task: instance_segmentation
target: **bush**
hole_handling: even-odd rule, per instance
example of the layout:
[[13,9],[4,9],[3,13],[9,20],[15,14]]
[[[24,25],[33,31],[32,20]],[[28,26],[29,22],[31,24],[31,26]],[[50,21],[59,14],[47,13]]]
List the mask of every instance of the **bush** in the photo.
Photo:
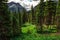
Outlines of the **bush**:
[[52,32],[57,32],[57,26],[55,25],[48,25],[50,26],[49,30]]
[[36,26],[29,23],[26,23],[22,26],[21,31],[22,29],[22,33],[35,33],[36,31]]
[[57,26],[55,25],[43,25],[43,31],[52,32],[57,32]]

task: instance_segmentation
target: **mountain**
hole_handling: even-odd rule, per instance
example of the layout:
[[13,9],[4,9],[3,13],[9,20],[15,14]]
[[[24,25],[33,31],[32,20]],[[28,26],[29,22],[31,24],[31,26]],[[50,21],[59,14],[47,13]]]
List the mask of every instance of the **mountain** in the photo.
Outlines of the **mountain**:
[[7,2],[8,8],[9,10],[13,12],[23,11],[24,8],[18,3],[12,2],[8,3]]
[[[26,6],[28,5],[26,3],[25,6],[20,5],[20,3],[16,3],[12,1],[13,2],[7,3],[8,5],[9,10],[13,12],[16,12],[21,11],[22,12],[25,8],[26,11],[32,9],[28,7],[30,6]],[[38,8],[36,8],[39,4],[35,7],[33,8],[36,9]],[[42,3],[45,4],[47,2]],[[54,0],[51,1],[53,2]],[[56,0],[54,1],[57,2]],[[49,2],[49,1],[48,0],[48,2]],[[38,9],[38,11],[39,11],[39,10]]]

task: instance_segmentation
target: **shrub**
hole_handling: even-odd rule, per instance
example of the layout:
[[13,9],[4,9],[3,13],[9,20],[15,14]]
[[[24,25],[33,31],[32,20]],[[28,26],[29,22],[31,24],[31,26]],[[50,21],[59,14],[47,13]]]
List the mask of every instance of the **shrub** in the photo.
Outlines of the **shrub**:
[[57,28],[56,27],[58,26],[54,25],[43,25],[43,31],[52,32],[57,32]]
[[21,31],[22,29],[22,33],[35,33],[36,31],[36,26],[29,23],[26,23],[22,26]]
[[52,32],[57,32],[57,26],[55,25],[48,25],[50,26],[49,30]]

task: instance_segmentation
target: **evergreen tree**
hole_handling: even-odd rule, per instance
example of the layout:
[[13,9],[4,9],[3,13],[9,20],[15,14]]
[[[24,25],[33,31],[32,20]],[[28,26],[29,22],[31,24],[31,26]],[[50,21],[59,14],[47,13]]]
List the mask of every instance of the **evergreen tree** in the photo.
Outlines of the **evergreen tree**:
[[57,8],[56,15],[57,13],[56,17],[56,21],[58,33],[60,29],[60,0],[59,1],[57,5]]
[[15,12],[13,12],[13,35],[19,35],[20,34],[20,30],[19,32],[20,28],[19,19],[19,12],[18,14],[15,10]]
[[32,15],[32,24],[35,24],[35,20],[37,19],[35,19],[36,15],[35,17],[35,11],[33,7],[33,4],[31,8],[32,10],[31,9]]
[[43,18],[44,14],[43,9],[44,11],[43,5],[43,1],[45,0],[41,0],[39,10],[40,8],[40,11],[38,15],[39,15],[38,18],[38,24],[40,25],[40,29],[39,29],[41,32],[42,34],[43,28],[42,30],[43,26],[42,27],[43,23]]
[[28,22],[28,14],[24,8],[23,10],[23,14],[22,12],[23,15],[23,19],[22,17],[23,23],[23,24],[27,22]]
[[10,15],[8,14],[10,14],[8,10],[7,4],[2,2],[4,1],[5,3],[5,0],[1,0],[0,3],[1,4],[0,7],[0,32],[1,36],[0,34],[1,39],[0,40],[8,40],[7,36],[10,36],[11,34],[11,28],[12,28],[10,24]]
[[56,12],[56,2],[52,1],[48,1],[47,7],[48,5],[47,10],[48,8],[47,12],[48,10],[48,19],[47,22],[48,20],[48,25],[53,24],[54,24],[55,20]]

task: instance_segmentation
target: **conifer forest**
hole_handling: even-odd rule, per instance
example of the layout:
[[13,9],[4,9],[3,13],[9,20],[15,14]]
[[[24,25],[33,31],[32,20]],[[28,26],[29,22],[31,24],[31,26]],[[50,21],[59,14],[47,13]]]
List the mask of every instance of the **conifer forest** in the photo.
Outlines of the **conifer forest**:
[[32,5],[31,7],[31,11],[28,12],[23,8],[21,12],[18,7],[17,10],[18,8],[18,12],[14,11],[14,12],[9,10],[7,3],[3,3],[8,1],[6,0],[0,0],[0,40],[60,40],[60,0],[57,2],[49,0],[50,1],[42,2],[45,0],[39,0],[41,1],[34,9]]

